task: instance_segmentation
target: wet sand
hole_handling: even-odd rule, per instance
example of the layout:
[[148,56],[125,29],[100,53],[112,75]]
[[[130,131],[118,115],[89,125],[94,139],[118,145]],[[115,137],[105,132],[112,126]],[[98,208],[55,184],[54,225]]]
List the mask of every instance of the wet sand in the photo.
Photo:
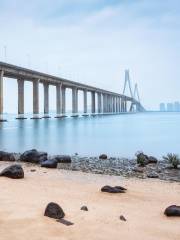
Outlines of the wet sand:
[[[107,240],[111,239],[116,240],[122,239],[131,240],[180,240],[180,218],[167,218],[163,213],[165,208],[170,205],[175,204],[180,205],[180,184],[175,182],[172,183],[164,181],[148,179],[142,180],[133,178],[129,179],[116,176],[95,175],[86,173],[69,171],[54,169],[47,169],[25,164],[22,164],[25,172],[25,178],[18,180],[9,179],[4,177],[0,177],[0,239],[5,240],[52,240],[60,239],[63,240],[78,240],[82,239],[91,240]],[[66,213],[66,219],[74,223],[72,226],[66,226],[53,219],[43,216],[46,205],[52,201],[58,203]],[[120,185],[125,187],[129,190],[124,194],[115,194],[101,193],[100,188],[104,185]],[[88,205],[89,212],[81,211],[80,209],[82,205]],[[125,223],[119,219],[119,215],[124,215],[127,220]],[[0,170],[4,168],[8,163],[0,163]],[[31,173],[30,169],[37,169]]]

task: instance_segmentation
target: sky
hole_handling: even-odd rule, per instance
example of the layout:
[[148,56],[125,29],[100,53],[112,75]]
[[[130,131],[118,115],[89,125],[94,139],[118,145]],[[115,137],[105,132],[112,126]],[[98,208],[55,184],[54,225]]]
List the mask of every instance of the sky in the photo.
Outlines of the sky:
[[[4,61],[73,80],[117,92],[122,94],[124,81],[124,70],[129,68],[132,86],[137,82],[141,101],[145,108],[151,110],[155,110],[159,108],[159,103],[180,100],[180,70],[179,66],[180,58],[180,4],[179,0],[52,0],[33,0],[29,1],[19,0],[0,0],[0,61]],[[5,79],[4,84],[4,112],[17,112],[17,82],[13,79]],[[25,99],[25,111],[32,111],[32,85],[26,82]],[[55,88],[50,87],[50,108],[55,110]],[[41,100],[39,108],[43,108],[43,103],[42,85],[40,91]],[[68,103],[70,106],[70,92],[68,92]],[[129,95],[128,90],[125,94]]]

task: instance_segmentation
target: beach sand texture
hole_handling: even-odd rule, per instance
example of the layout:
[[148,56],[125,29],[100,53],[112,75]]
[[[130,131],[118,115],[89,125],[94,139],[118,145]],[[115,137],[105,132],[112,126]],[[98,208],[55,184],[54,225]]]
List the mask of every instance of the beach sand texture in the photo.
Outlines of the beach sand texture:
[[[175,204],[180,205],[180,184],[157,180],[145,179],[127,179],[115,176],[108,176],[98,175],[54,169],[46,169],[25,164],[22,164],[25,172],[25,178],[18,180],[9,179],[4,177],[0,177],[0,239],[3,240],[52,240],[60,239],[63,240],[79,240],[83,239],[88,240],[118,240],[122,239],[131,240],[180,240],[180,218],[167,218],[163,213],[165,208],[170,205]],[[66,215],[65,219],[74,223],[72,226],[66,226],[53,219],[43,216],[46,205],[52,201],[58,203],[63,209]],[[121,185],[128,189],[127,193],[121,194],[112,194],[100,192],[101,187],[105,185]],[[84,205],[88,205],[88,213],[79,209]],[[10,164],[7,163],[0,163],[0,170]],[[121,214],[128,220],[126,222],[119,220]],[[37,169],[31,173],[30,169]]]

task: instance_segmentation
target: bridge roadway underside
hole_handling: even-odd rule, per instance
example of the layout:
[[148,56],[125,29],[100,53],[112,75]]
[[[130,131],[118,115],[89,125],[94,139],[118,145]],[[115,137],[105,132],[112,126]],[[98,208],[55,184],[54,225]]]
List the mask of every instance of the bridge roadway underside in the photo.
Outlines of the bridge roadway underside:
[[44,118],[49,118],[49,86],[52,85],[56,87],[56,118],[60,118],[66,116],[66,89],[70,88],[72,91],[72,116],[78,116],[78,92],[83,90],[83,116],[88,116],[88,106],[87,95],[90,91],[91,99],[91,115],[100,114],[112,114],[123,113],[128,112],[128,101],[131,106],[129,110],[138,111],[142,111],[144,110],[140,103],[134,99],[130,97],[91,86],[58,77],[35,71],[6,63],[0,62],[0,121],[4,121],[3,114],[3,108],[4,104],[3,100],[3,87],[4,77],[8,78],[12,78],[17,80],[18,90],[18,114],[17,119],[25,119],[24,114],[24,85],[25,81],[31,81],[33,85],[33,95],[32,99],[33,105],[33,114],[32,119],[39,119],[39,83],[43,84],[44,90]]

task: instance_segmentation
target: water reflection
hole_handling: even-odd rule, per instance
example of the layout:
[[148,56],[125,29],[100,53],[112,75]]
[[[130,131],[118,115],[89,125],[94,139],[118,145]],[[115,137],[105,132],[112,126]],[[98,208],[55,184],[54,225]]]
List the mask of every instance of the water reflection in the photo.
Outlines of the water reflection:
[[78,118],[54,119],[55,118],[36,120],[11,120],[6,123],[0,123],[0,150],[4,149],[4,150],[20,152],[29,149],[35,148],[46,151],[53,154],[72,154],[76,152],[83,155],[96,155],[103,152],[116,156],[132,157],[137,150],[143,150],[148,154],[161,155],[170,152],[175,152],[179,153],[179,147],[177,139],[179,139],[180,133],[180,114],[136,114],[132,115],[106,116]]

